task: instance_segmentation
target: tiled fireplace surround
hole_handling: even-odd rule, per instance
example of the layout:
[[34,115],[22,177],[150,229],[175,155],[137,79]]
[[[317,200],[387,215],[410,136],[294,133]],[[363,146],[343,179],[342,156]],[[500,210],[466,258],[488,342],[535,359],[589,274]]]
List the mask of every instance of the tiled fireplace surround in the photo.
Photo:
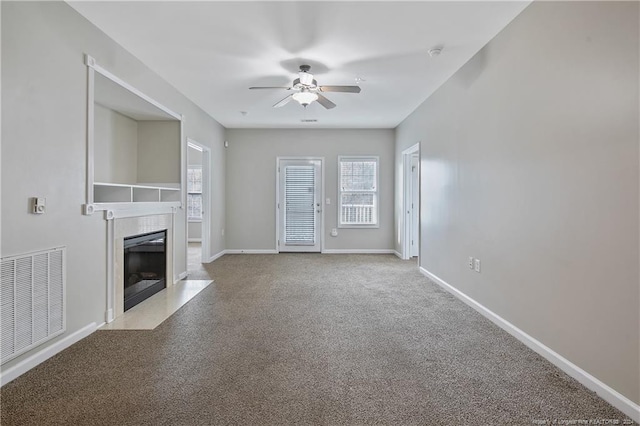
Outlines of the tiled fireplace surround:
[[166,252],[167,259],[166,282],[167,287],[173,286],[173,245],[174,235],[173,228],[174,214],[159,214],[145,216],[116,218],[112,219],[111,244],[112,255],[108,261],[112,279],[108,291],[110,297],[107,298],[107,323],[124,313],[124,238],[136,235],[159,231],[167,229]]

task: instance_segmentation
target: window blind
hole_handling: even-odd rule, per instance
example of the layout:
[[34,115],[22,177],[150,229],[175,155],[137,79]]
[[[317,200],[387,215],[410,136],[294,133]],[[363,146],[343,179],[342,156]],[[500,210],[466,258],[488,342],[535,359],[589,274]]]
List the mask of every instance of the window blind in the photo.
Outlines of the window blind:
[[285,215],[285,243],[291,245],[315,245],[315,200],[314,196],[315,188],[315,174],[313,166],[287,166],[284,171],[285,173],[285,202],[286,206]]

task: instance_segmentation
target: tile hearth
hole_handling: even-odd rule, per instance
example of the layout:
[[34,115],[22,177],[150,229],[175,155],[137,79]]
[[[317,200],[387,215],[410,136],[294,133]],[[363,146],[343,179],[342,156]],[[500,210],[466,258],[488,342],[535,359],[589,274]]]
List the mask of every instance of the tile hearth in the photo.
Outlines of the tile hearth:
[[150,330],[154,329],[194,297],[202,290],[212,283],[212,280],[183,280],[172,286],[168,287],[125,312],[110,323],[106,324],[99,329],[103,330]]

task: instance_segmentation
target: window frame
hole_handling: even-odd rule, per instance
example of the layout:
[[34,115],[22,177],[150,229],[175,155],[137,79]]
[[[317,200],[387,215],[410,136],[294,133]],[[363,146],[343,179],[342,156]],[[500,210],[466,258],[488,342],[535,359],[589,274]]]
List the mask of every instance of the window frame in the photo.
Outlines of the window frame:
[[[187,165],[187,181],[185,186],[186,194],[186,203],[185,208],[186,210],[187,222],[192,223],[198,223],[202,222],[203,218],[203,209],[204,207],[203,202],[204,202],[202,189],[198,192],[188,191],[189,183],[189,177],[188,179],[190,169],[199,169],[201,172],[201,188],[203,188],[204,179],[203,173],[203,169],[202,165],[196,164],[192,165]],[[200,218],[195,218],[189,217],[189,208],[188,203],[189,195],[199,195],[201,201],[200,203],[201,207],[200,211],[201,215]]]
[[[338,187],[337,200],[337,227],[344,229],[353,229],[376,228],[380,228],[380,206],[379,202],[380,198],[380,190],[379,186],[380,176],[380,161],[379,156],[369,155],[338,155],[337,172],[337,181]],[[375,223],[364,224],[342,223],[343,193],[370,193],[374,195]],[[371,191],[362,190],[360,191],[344,191],[342,185],[342,177],[341,168],[342,162],[357,162],[360,161],[375,161],[375,190]]]

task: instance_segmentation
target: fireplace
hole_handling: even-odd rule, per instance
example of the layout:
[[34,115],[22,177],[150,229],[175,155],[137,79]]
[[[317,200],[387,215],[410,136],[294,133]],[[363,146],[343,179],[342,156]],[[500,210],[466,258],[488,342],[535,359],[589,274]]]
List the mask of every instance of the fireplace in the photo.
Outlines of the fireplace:
[[124,312],[166,287],[166,262],[167,252],[166,248],[167,234],[166,230],[137,235],[124,238]]

